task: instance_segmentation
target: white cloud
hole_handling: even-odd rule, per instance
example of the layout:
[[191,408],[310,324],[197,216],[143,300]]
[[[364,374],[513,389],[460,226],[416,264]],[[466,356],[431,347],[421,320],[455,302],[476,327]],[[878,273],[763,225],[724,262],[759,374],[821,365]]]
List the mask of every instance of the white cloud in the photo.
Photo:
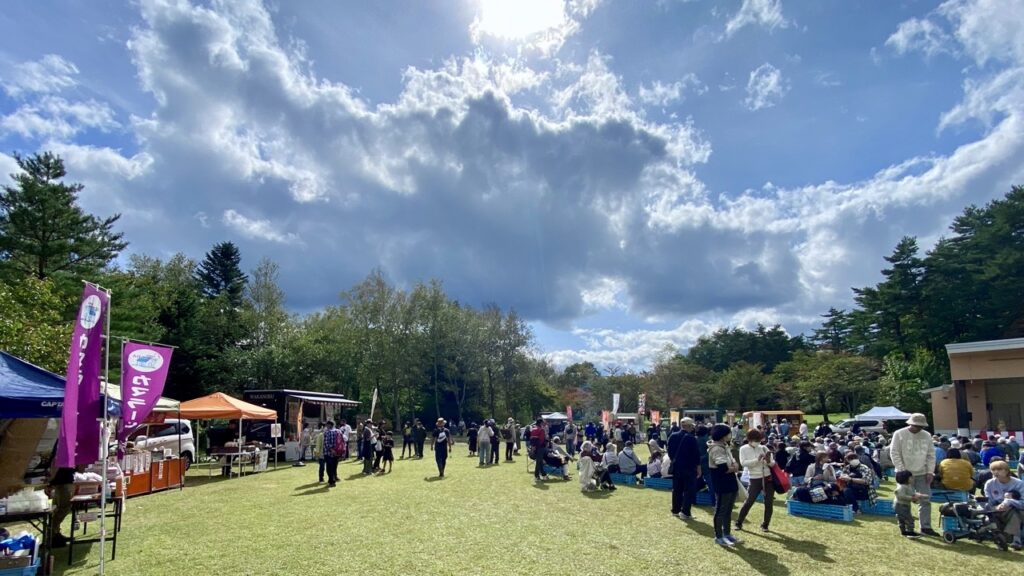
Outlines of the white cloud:
[[1024,7],[1018,2],[1008,2],[1004,0],[948,0],[937,9],[937,13],[946,17],[955,28],[954,34],[965,50],[980,66],[991,60],[1003,62],[1014,62],[1019,65],[1024,62]]
[[301,240],[296,234],[283,232],[278,229],[272,222],[266,219],[252,219],[245,216],[233,209],[228,209],[223,213],[222,222],[231,229],[248,238],[286,244],[300,244]]
[[815,81],[818,85],[829,88],[842,86],[844,84],[834,72],[819,72],[815,77]]
[[116,121],[114,112],[107,104],[92,100],[72,102],[57,96],[45,95],[38,99],[20,106],[13,112],[0,118],[0,131],[17,134],[25,138],[55,138],[66,139],[88,129],[96,129],[105,132],[118,128],[120,124]]
[[479,45],[489,40],[511,43],[527,52],[546,58],[557,54],[568,39],[579,32],[585,19],[595,10],[602,0],[480,0],[477,4],[479,11],[469,28],[471,40]]
[[26,62],[16,65],[8,78],[4,78],[4,89],[10,96],[18,98],[31,93],[42,94],[55,93],[76,86],[78,82],[74,79],[79,73],[78,68],[72,63],[57,55],[49,54],[37,61]]
[[771,31],[777,28],[787,28],[791,23],[783,16],[781,0],[744,0],[740,10],[726,23],[725,36],[730,37],[744,27],[750,25],[759,25]]
[[664,106],[685,100],[686,92],[689,91],[697,95],[701,95],[707,92],[708,88],[695,74],[689,73],[681,79],[670,84],[666,84],[656,80],[650,86],[640,85],[638,92],[638,98],[644,105],[653,105]]
[[954,49],[952,39],[939,25],[928,19],[920,19],[914,18],[901,23],[896,31],[886,41],[886,45],[892,48],[901,55],[911,51],[922,51],[930,58],[941,53],[952,53]]
[[765,63],[751,72],[746,89],[747,94],[744,103],[749,110],[755,111],[777,105],[789,90],[789,84],[783,77],[781,71],[769,63]]

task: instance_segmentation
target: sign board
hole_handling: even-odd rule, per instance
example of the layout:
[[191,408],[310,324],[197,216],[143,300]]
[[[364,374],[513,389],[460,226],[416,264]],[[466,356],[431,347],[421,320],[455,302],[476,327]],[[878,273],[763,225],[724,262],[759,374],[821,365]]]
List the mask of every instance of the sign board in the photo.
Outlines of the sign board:
[[263,472],[267,470],[268,463],[269,459],[269,450],[260,450],[256,455],[256,459],[255,472]]
[[281,438],[282,428],[280,423],[272,423],[271,426],[271,437],[276,438]]

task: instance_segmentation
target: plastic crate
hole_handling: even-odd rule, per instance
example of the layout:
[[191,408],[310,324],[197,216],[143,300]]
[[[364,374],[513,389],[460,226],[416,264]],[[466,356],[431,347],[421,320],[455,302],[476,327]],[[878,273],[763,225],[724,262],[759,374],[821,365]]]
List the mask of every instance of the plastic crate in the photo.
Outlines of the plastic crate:
[[610,476],[613,483],[617,484],[633,486],[637,484],[637,480],[636,476],[627,474],[616,473],[612,473]]
[[952,502],[961,503],[969,501],[967,492],[962,491],[940,490],[932,490],[931,501],[937,503],[943,503]]
[[883,475],[888,478],[894,478],[896,473],[896,472],[895,468],[890,467],[892,468],[887,468],[883,470]]
[[671,490],[673,485],[673,480],[670,478],[647,478],[644,482],[644,487],[662,490]]
[[858,501],[858,505],[861,512],[865,514],[889,516],[896,515],[892,501],[890,500],[877,499],[873,507],[868,500]]
[[545,464],[543,472],[544,475],[553,475],[561,477],[563,472],[561,467],[553,467]]
[[709,506],[713,505],[714,501],[712,494],[706,490],[697,492],[695,501],[696,505]]
[[835,520],[848,522],[852,522],[854,517],[852,505],[841,505],[819,504],[807,503],[794,500],[789,500],[787,503],[787,510],[790,515],[794,516],[812,518],[826,520]]
[[40,561],[37,557],[31,566],[20,568],[4,569],[0,569],[0,576],[35,576],[40,566]]

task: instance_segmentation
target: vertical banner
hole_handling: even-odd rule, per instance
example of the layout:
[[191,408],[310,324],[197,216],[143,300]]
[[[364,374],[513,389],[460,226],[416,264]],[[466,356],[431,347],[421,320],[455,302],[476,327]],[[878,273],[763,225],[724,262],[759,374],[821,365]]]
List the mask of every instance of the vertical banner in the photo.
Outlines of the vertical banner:
[[619,409],[620,401],[620,393],[613,393],[613,402],[612,413],[617,414]]
[[671,410],[670,413],[670,423],[675,424],[679,423],[680,419],[680,415],[679,411],[675,410]]
[[121,391],[122,405],[118,439],[123,442],[129,433],[147,418],[157,403],[164,389],[173,349],[167,347],[127,341],[122,350],[122,372]]
[[653,424],[657,426],[660,425],[661,416],[660,411],[656,410],[651,410],[651,420]]
[[102,356],[102,338],[110,295],[91,284],[86,284],[83,290],[78,313],[75,320],[66,375],[65,393],[58,440],[56,463],[58,467],[73,467],[80,464],[91,464],[99,460],[100,442],[100,425],[98,421],[102,415],[102,406],[100,402],[100,372]]
[[373,422],[373,416],[375,411],[375,407],[378,400],[378,389],[375,387],[372,398],[371,406],[371,410],[369,419]]
[[646,393],[640,393],[638,399],[638,416],[642,418],[646,413]]
[[566,409],[566,415],[568,419],[569,423],[573,421],[573,417],[572,406],[567,404]]
[[608,410],[603,410],[601,418],[604,429],[608,430],[610,422],[610,414]]

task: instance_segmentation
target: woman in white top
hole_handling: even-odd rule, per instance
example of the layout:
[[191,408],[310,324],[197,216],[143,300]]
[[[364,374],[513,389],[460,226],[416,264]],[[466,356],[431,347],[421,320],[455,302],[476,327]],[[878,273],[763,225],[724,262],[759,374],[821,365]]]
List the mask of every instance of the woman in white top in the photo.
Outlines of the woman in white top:
[[477,442],[479,457],[479,466],[484,466],[490,464],[493,431],[486,420],[483,425],[479,427],[477,435]]
[[618,456],[615,444],[609,441],[606,445],[602,458],[602,466],[610,473],[618,473],[620,469]]
[[740,510],[735,526],[737,530],[742,530],[742,526],[750,509],[755,502],[758,494],[764,493],[764,517],[760,528],[764,532],[768,532],[773,510],[774,488],[770,467],[773,462],[773,456],[770,450],[760,443],[763,437],[759,430],[752,429],[747,432],[747,443],[739,449],[739,455],[740,463],[749,475],[750,483],[746,500]]
[[811,488],[825,484],[834,484],[837,480],[834,469],[830,462],[828,453],[823,451],[816,452],[816,462],[808,467],[804,477],[807,485]]

